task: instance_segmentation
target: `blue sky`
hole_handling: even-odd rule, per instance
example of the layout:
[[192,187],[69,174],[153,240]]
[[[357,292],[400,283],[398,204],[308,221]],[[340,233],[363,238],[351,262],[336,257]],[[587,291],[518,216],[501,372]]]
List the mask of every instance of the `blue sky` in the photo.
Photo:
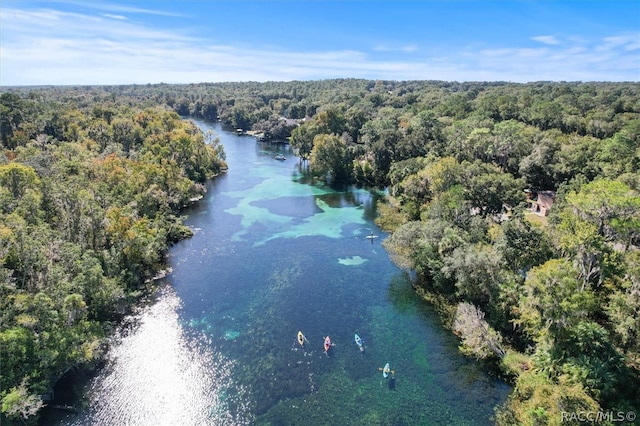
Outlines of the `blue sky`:
[[281,81],[335,78],[355,78],[401,80],[494,81],[640,81],[640,0],[508,0],[496,1],[445,0],[381,1],[296,0],[124,1],[61,0],[57,1],[0,0],[0,85],[190,83],[228,81]]

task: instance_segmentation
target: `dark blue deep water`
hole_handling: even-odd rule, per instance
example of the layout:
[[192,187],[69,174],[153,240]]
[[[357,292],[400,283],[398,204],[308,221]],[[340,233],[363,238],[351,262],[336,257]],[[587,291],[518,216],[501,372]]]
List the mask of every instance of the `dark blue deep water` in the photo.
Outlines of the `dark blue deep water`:
[[[299,171],[299,162],[286,145],[269,145],[224,130],[216,123],[196,122],[205,130],[214,129],[225,148],[230,170],[210,183],[206,197],[184,214],[195,235],[171,248],[168,261],[173,271],[161,282],[155,302],[142,309],[116,337],[106,365],[85,389],[86,407],[78,416],[62,424],[195,425],[259,424],[266,425],[490,425],[494,407],[505,399],[511,388],[486,374],[458,353],[456,338],[443,329],[434,311],[416,296],[405,276],[393,265],[380,242],[387,236],[373,224],[379,193],[353,188],[338,190],[306,183]],[[394,379],[384,378],[379,370],[387,362],[395,372]],[[362,354],[354,342],[354,332],[363,337],[366,350]],[[304,349],[296,341],[299,329],[308,337]],[[325,335],[334,342],[327,355],[322,348]],[[288,157],[284,162],[272,158],[279,152]],[[371,232],[379,238],[366,239]]]

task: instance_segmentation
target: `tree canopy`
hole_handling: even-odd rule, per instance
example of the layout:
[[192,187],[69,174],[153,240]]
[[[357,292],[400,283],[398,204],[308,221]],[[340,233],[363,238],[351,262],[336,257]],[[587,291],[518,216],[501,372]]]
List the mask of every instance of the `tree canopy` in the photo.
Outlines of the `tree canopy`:
[[224,152],[216,140],[205,141],[205,137],[194,124],[183,120],[174,112],[160,107],[131,107],[122,101],[113,103],[108,107],[90,102],[85,105],[54,98],[45,100],[3,93],[0,97],[3,111],[10,111],[11,118],[3,124],[3,147],[0,164],[0,338],[2,422],[18,419],[31,422],[43,403],[41,397],[69,368],[98,361],[104,349],[103,340],[110,327],[145,289],[145,282],[161,269],[164,252],[170,244],[192,234],[179,220],[179,210],[204,192],[203,182],[224,170]]

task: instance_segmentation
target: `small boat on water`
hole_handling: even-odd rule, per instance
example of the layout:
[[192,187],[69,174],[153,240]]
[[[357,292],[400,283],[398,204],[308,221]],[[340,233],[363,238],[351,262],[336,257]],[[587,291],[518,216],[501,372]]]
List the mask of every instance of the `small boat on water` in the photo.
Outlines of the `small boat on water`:
[[378,236],[376,235],[374,235],[373,231],[370,232],[372,233],[364,238],[372,240],[378,238]]
[[360,352],[364,352],[364,348],[363,341],[359,335],[355,333],[354,338],[355,342],[359,348]]
[[274,156],[274,159],[281,161],[287,160],[286,159],[286,157],[282,154],[278,154]]
[[306,340],[306,338],[302,332],[300,331],[298,331],[297,338],[299,344],[303,347]]
[[329,336],[326,336],[324,340],[324,350],[328,355],[328,351],[332,344]]
[[382,371],[383,377],[386,378],[391,374],[393,378],[395,371],[390,369],[390,364],[388,363],[387,362],[383,368],[378,368],[379,371]]

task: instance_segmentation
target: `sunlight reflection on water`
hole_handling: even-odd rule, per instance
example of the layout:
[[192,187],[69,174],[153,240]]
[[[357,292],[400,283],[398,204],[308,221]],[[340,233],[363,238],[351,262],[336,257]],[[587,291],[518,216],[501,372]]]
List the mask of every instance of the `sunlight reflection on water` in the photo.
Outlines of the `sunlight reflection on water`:
[[137,326],[126,335],[119,337],[109,353],[108,365],[92,383],[89,392],[91,410],[71,424],[78,425],[90,424],[129,425],[198,425],[202,424],[229,425],[249,424],[248,408],[243,400],[235,400],[245,393],[233,387],[232,375],[233,364],[212,350],[210,344],[199,342],[187,335],[180,322],[178,312],[180,300],[171,288],[165,287],[154,304],[136,318]]

